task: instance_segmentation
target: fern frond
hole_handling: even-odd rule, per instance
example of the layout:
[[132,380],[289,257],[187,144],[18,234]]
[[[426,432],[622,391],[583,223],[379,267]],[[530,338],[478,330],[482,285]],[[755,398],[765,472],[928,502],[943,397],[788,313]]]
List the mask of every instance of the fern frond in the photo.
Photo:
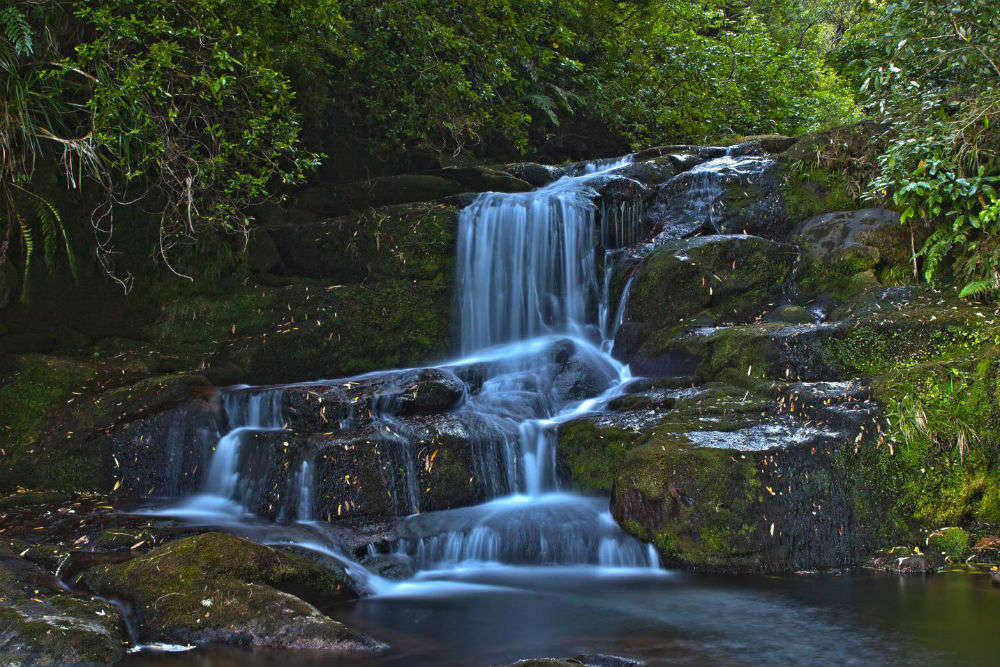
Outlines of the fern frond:
[[22,215],[14,214],[20,230],[21,236],[25,251],[25,257],[22,281],[21,300],[25,303],[28,299],[28,294],[29,278],[32,256],[34,252],[34,245],[33,236],[29,225]]
[[77,278],[77,271],[75,255],[72,249],[67,231],[58,209],[49,201],[39,197],[36,212],[42,226],[44,246],[45,260],[50,272],[54,269],[57,241],[61,237],[67,260],[67,264],[73,277]]
[[31,56],[33,52],[32,30],[23,12],[14,7],[6,7],[0,14],[0,21],[3,25],[5,36],[12,45],[16,54],[20,56]]
[[976,280],[965,285],[959,293],[960,298],[978,297],[984,295],[997,289],[997,285],[993,281],[987,280]]

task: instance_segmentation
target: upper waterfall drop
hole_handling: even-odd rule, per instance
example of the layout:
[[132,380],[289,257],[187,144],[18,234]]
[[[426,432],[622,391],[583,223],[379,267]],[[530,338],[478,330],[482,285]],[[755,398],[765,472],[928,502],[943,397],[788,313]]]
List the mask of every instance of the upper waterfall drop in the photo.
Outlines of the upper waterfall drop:
[[511,194],[486,192],[460,212],[457,252],[458,311],[461,353],[468,354],[493,345],[558,333],[599,340],[596,313],[602,294],[597,274],[596,251],[598,238],[596,192],[588,182],[631,163],[629,155],[621,159],[585,165],[580,176],[565,176],[533,192]]

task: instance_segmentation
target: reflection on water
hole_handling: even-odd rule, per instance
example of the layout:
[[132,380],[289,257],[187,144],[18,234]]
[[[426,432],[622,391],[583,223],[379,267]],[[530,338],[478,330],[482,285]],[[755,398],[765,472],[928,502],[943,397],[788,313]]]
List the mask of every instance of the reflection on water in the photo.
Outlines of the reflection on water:
[[292,659],[296,665],[461,666],[498,665],[529,657],[602,653],[641,657],[651,665],[740,667],[754,665],[805,667],[924,665],[930,667],[985,667],[1000,664],[1000,652],[993,646],[1000,630],[1000,591],[991,588],[986,578],[955,574],[916,579],[868,575],[797,577],[711,577],[668,572],[655,577],[609,571],[599,576],[584,568],[533,567],[495,567],[448,572],[450,580],[478,586],[459,587],[450,595],[366,599],[346,607],[326,611],[394,646],[391,652],[375,658],[339,657],[310,654],[201,650],[179,655],[132,655],[123,663],[132,667],[286,667]]

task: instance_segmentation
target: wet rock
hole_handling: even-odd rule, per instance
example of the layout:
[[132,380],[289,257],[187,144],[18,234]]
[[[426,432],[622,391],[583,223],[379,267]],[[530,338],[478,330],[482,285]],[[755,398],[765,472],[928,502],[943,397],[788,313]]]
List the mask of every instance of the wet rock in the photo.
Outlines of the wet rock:
[[145,556],[122,564],[98,567],[86,573],[85,582],[102,595],[122,599],[130,608],[141,641],[306,649],[340,652],[366,652],[379,649],[383,645],[322,614],[310,601],[320,605],[357,597],[344,572],[336,572],[244,539],[218,533],[207,533],[169,543]]
[[811,324],[815,323],[821,319],[816,313],[801,306],[793,305],[784,305],[777,308],[765,316],[764,320],[770,322],[782,322],[790,324]]
[[379,576],[391,580],[402,580],[411,578],[416,571],[411,559],[405,556],[397,554],[379,554],[374,556],[370,556],[364,559],[362,563],[365,567]]
[[[251,513],[288,522],[300,517],[301,490],[304,483],[310,484],[308,515],[328,520],[356,517],[390,517],[473,504],[508,491],[493,485],[498,481],[487,472],[498,465],[503,436],[473,416],[446,414],[370,422],[348,430],[332,430],[326,433],[302,434],[278,431],[248,432],[242,436],[238,466],[242,481],[238,498]],[[304,462],[310,479],[301,479]]]
[[425,172],[426,175],[437,176],[458,182],[470,192],[524,192],[533,189],[533,185],[527,180],[506,171],[484,167],[446,167],[443,169]]
[[766,155],[722,156],[707,162],[698,162],[692,165],[676,165],[680,173],[659,186],[648,211],[651,223],[659,232],[658,239],[683,238],[697,233],[718,234],[745,233],[782,241],[787,240],[791,227],[781,192],[781,183],[776,160]]
[[525,163],[515,163],[504,165],[504,170],[517,178],[527,182],[536,187],[542,187],[556,180],[563,175],[563,169],[557,167],[530,162]]
[[368,420],[373,415],[410,415],[439,413],[456,406],[465,395],[465,385],[454,373],[446,369],[429,368],[401,371],[391,371],[320,383],[273,388],[263,387],[252,388],[239,393],[251,394],[269,391],[281,392],[283,405],[282,416],[286,427],[305,433],[329,431],[345,420]]
[[[675,408],[638,427],[638,432],[616,431],[627,446],[615,473],[612,494],[612,514],[625,530],[655,545],[666,561],[697,569],[717,571],[781,571],[849,566],[867,555],[880,538],[883,527],[880,512],[892,504],[891,492],[878,486],[880,463],[889,453],[871,435],[878,412],[872,403],[852,416],[832,423],[822,420],[819,409],[852,402],[848,394],[816,388],[815,413],[805,408],[806,401],[723,386],[711,386],[676,399]],[[596,419],[605,434],[613,418]]]
[[82,666],[111,664],[123,658],[127,637],[120,613],[111,603],[86,596],[69,594],[60,588],[52,575],[0,547],[0,660],[3,664],[30,667],[46,665]]
[[280,269],[283,274],[316,278],[325,278],[344,283],[359,283],[367,280],[390,279],[444,280],[450,282],[457,228],[457,206],[452,204],[416,202],[375,208],[338,217],[309,219],[292,213],[282,220],[270,224],[267,229],[280,257]]
[[467,191],[467,187],[455,180],[436,175],[407,174],[396,176],[389,176],[338,185],[323,184],[310,187],[297,194],[295,201],[295,206],[322,215],[343,215],[353,211],[360,211],[368,208],[405,203],[430,201]]
[[[638,182],[648,188],[654,188],[670,179],[678,173],[674,160],[669,157],[657,157],[652,159],[638,160],[616,171],[615,173]],[[650,190],[646,197],[651,196],[654,191]]]

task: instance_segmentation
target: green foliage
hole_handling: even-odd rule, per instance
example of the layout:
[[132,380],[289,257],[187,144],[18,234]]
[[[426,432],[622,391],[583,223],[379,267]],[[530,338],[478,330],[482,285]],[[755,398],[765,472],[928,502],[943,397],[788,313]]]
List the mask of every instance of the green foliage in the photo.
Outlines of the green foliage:
[[929,233],[921,252],[924,277],[929,281],[952,273],[967,284],[963,296],[984,296],[1000,287],[1000,136],[993,122],[1000,113],[1000,6],[989,0],[950,0],[938,2],[891,2],[853,29],[844,49],[865,66],[861,91],[867,95],[868,109],[890,123],[892,139],[887,151],[879,158],[879,174],[872,184],[871,195],[881,198],[889,194],[902,212],[903,223],[924,226]]
[[161,1],[89,0],[78,3],[77,16],[94,30],[94,38],[77,46],[75,60],[66,66],[90,72],[95,76],[86,106],[93,120],[92,135],[106,157],[111,197],[124,196],[141,187],[158,208],[160,217],[160,254],[167,263],[170,247],[212,229],[247,234],[250,222],[247,208],[272,196],[275,185],[301,182],[306,172],[317,164],[319,156],[300,147],[299,118],[294,103],[294,91],[280,69],[289,53],[301,52],[314,40],[335,39],[333,33],[340,25],[335,3],[262,1],[236,4],[217,0],[201,0],[180,5]]
[[[76,188],[88,183],[93,215],[77,216],[94,238],[100,266],[129,288],[132,275],[154,255],[177,274],[192,273],[182,266],[185,249],[202,239],[247,238],[254,204],[279,197],[287,186],[302,182],[326,150],[353,164],[354,171],[406,169],[405,156],[434,154],[484,160],[525,153],[557,159],[630,143],[636,147],[771,132],[792,133],[846,120],[855,115],[851,97],[827,58],[850,13],[841,2],[731,1],[495,0],[250,0],[246,3],[200,0],[178,4],[159,0],[63,0],[53,3],[3,2],[0,6],[0,69],[4,71],[3,176],[9,204],[2,257],[29,266],[29,248],[63,252],[66,239],[82,238],[64,228],[51,199],[29,185],[36,160],[64,162],[62,181]],[[152,213],[156,244],[130,229]],[[23,225],[13,213],[16,198],[28,199]],[[42,204],[7,183],[43,197]],[[6,252],[17,237],[20,254]],[[123,214],[129,205],[143,214]]]
[[[58,88],[53,82],[45,61],[56,53],[56,45],[45,39],[35,39],[32,21],[44,23],[48,17],[44,9],[23,5],[0,8],[0,180],[0,198],[5,219],[0,225],[0,270],[20,251],[22,300],[27,297],[33,255],[40,249],[50,270],[54,270],[58,247],[63,249],[72,274],[76,273],[75,258],[62,217],[54,204],[33,186],[36,162],[42,158],[46,144],[56,140],[55,133],[65,128],[65,119],[61,113]],[[71,160],[78,147],[74,142],[62,140],[66,158]],[[52,16],[58,15],[58,9],[50,10]],[[41,248],[35,242],[39,235],[41,239]]]

